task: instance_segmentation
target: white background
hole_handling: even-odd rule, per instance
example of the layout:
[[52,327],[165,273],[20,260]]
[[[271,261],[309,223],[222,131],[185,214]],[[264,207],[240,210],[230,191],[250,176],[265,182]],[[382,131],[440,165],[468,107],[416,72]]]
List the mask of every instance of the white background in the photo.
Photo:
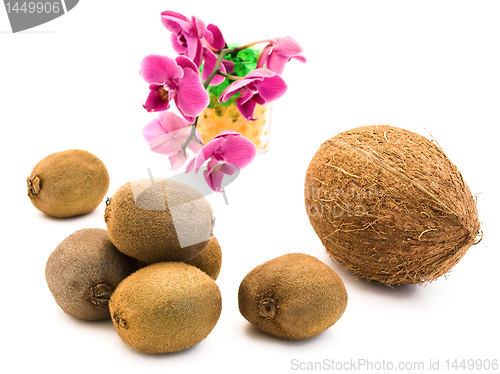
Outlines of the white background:
[[[82,1],[62,18],[18,34],[12,35],[5,10],[0,9],[0,107],[3,213],[1,242],[1,281],[2,365],[18,372],[49,370],[53,373],[117,372],[122,373],[216,373],[226,370],[244,373],[294,373],[295,364],[327,360],[350,362],[365,359],[375,363],[423,362],[428,371],[431,359],[444,372],[447,359],[499,359],[498,265],[500,260],[495,234],[499,227],[497,186],[500,85],[500,2],[374,1],[319,2],[267,1],[231,2],[187,1]],[[217,326],[203,342],[180,353],[154,356],[137,353],[121,342],[110,321],[84,322],[65,315],[55,303],[44,281],[45,262],[58,243],[75,231],[87,227],[104,228],[104,202],[90,215],[69,219],[52,219],[35,210],[26,195],[26,179],[37,162],[51,153],[74,148],[86,149],[102,159],[112,177],[108,197],[125,182],[148,177],[147,168],[151,168],[155,177],[169,176],[166,157],[150,152],[141,134],[142,128],[154,116],[141,108],[149,90],[138,74],[140,61],[146,54],[159,53],[174,57],[167,30],[160,24],[160,11],[171,9],[219,26],[227,41],[245,43],[262,39],[291,35],[303,46],[308,63],[290,62],[282,75],[290,89],[274,106],[270,152],[257,158],[227,190],[230,206],[224,205],[221,194],[209,196],[217,219],[215,233],[223,248],[223,268],[217,281],[223,297],[223,310]],[[472,247],[450,274],[424,287],[410,285],[391,288],[357,279],[330,260],[308,221],[303,202],[303,184],[306,167],[321,143],[343,130],[371,124],[389,124],[425,134],[431,133],[462,173],[478,202],[485,237],[479,245]],[[305,341],[284,341],[258,332],[238,313],[237,289],[244,276],[258,264],[288,252],[302,252],[318,257],[342,276],[350,299],[343,317],[326,332]]]

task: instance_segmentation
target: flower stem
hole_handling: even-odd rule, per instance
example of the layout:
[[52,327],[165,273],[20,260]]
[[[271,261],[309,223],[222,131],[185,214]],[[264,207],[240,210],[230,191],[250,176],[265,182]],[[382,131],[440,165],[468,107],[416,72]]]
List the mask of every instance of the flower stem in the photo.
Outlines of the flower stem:
[[267,39],[265,40],[258,41],[251,43],[245,45],[236,48],[235,47],[233,52],[237,52],[236,53],[240,51],[251,47],[255,45],[263,43],[268,43],[273,41],[271,39]]
[[192,124],[190,133],[184,144],[181,149],[182,149],[184,156],[187,157],[187,153],[186,151],[189,144],[189,143],[193,140],[197,141],[200,144],[202,144],[196,136],[196,127],[198,120],[199,117],[196,117],[196,119],[194,123]]
[[210,83],[216,74],[219,73],[220,67],[222,63],[222,61],[225,55],[234,52],[235,49],[231,49],[227,48],[228,49],[223,49],[221,50],[217,59],[214,67],[212,71],[207,79],[204,83],[204,88],[207,89]]
[[228,74],[222,72],[218,72],[218,74],[222,76],[231,80],[237,81],[235,80],[242,80],[246,78],[242,77],[241,77]]

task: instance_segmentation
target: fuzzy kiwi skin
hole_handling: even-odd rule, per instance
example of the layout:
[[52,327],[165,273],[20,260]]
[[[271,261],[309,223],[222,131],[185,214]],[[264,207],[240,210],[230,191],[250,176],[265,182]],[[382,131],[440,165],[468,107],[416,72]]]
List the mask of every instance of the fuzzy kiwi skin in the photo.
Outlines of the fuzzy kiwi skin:
[[95,209],[103,199],[109,187],[109,177],[106,167],[100,159],[87,151],[74,149],[51,154],[43,159],[36,165],[27,179],[28,195],[33,205],[42,212],[48,215],[61,218],[77,216],[89,213]]
[[[219,274],[221,269],[222,259],[222,253],[220,245],[217,239],[214,236],[209,242],[207,248],[203,252],[192,259],[184,263],[194,266],[203,271],[215,280],[217,280]],[[140,269],[151,264],[142,261],[138,261]]]
[[119,283],[138,268],[138,261],[123,254],[116,249],[107,236],[106,230],[95,228],[87,228],[75,232],[62,241],[51,254],[46,264],[45,273],[47,284],[56,302],[64,312],[76,318],[84,320],[98,320],[110,318],[108,303],[112,293]]
[[222,253],[220,245],[217,239],[214,236],[209,242],[207,248],[200,254],[194,258],[185,262],[200,269],[206,273],[215,280],[217,279],[221,269],[222,259]]
[[215,326],[220,316],[222,305],[221,295],[218,287],[212,278],[196,267],[180,262],[163,262],[149,265],[137,271],[125,279],[116,289],[111,298],[109,305],[113,323],[120,337],[127,345],[140,352],[152,354],[159,354],[180,351],[195,345],[207,337]]
[[300,253],[291,253],[268,261],[258,266],[248,273],[241,283],[238,292],[239,309],[244,318],[259,329],[271,335],[281,338],[297,340],[311,337],[327,329],[338,321],[346,309],[348,297],[343,282],[336,272],[315,257]]
[[[213,235],[213,229],[215,222],[212,209],[207,199],[198,191],[182,183],[167,179],[163,180],[156,180],[153,184],[149,178],[124,184],[114,194],[106,207],[104,217],[110,239],[120,251],[143,262],[150,263],[169,261],[188,261],[200,254],[205,249]],[[182,247],[178,237],[178,230],[184,230],[185,234],[194,236],[200,240],[194,244]],[[184,207],[182,211],[178,212],[176,222],[172,219],[171,210],[180,207]],[[137,189],[144,189],[138,194]]]

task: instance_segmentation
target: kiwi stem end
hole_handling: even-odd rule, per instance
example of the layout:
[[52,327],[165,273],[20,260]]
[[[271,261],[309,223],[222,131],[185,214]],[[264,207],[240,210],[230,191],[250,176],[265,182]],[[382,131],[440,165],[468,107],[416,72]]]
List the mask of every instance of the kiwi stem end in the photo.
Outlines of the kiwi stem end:
[[41,187],[40,184],[40,179],[37,175],[33,175],[27,178],[28,195],[30,198],[34,198],[39,192]]
[[107,307],[112,293],[113,293],[114,288],[109,285],[105,283],[99,283],[90,287],[88,291],[87,298],[92,304],[98,306]]
[[276,303],[274,299],[270,298],[265,298],[260,301],[259,306],[259,315],[265,318],[272,319],[275,317],[276,311]]

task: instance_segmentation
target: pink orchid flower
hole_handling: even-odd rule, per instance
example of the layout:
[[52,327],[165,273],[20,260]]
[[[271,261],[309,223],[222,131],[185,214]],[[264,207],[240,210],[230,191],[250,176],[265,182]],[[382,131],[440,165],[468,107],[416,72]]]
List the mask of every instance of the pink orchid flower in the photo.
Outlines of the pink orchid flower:
[[239,91],[241,96],[235,100],[237,107],[245,119],[254,121],[253,115],[256,104],[264,105],[265,103],[274,101],[282,96],[285,92],[287,88],[286,84],[280,76],[271,70],[264,68],[259,68],[249,73],[242,79],[236,81],[224,89],[220,96],[219,101],[222,102],[226,101]]
[[[149,146],[151,151],[168,156],[172,171],[181,167],[187,159],[182,148],[188,137],[191,131],[191,127],[188,122],[184,119],[171,112],[160,112],[158,119],[151,120],[143,129],[143,135]],[[196,134],[198,141],[194,139],[189,142],[188,149],[197,154],[201,149],[201,137],[196,130]]]
[[191,20],[179,13],[171,11],[165,11],[161,13],[161,19],[162,23],[172,34],[171,36],[173,48],[178,54],[186,56],[192,60],[197,66],[200,66],[203,58],[203,46],[201,41],[205,34],[205,25],[203,21],[196,17],[192,16]]
[[293,58],[305,63],[306,59],[302,56],[303,48],[291,37],[289,36],[284,38],[277,38],[272,40],[264,49],[259,57],[257,64],[257,68],[261,68],[265,66],[276,73],[281,75],[283,73],[285,65]]
[[225,39],[224,38],[220,30],[216,25],[210,24],[206,27],[204,38],[204,42],[211,48],[217,50],[223,49],[226,45]]
[[206,49],[216,52],[225,47],[226,43],[220,30],[216,25],[210,24],[206,27],[203,21],[192,15],[191,21],[183,15],[172,11],[163,11],[161,15],[162,24],[172,33],[171,37],[173,48],[178,54],[186,56],[192,60],[198,67],[201,65]]
[[209,97],[201,82],[198,69],[194,63],[188,58],[184,56],[179,56],[174,60],[166,56],[154,55],[150,55],[145,57],[142,61],[140,69],[140,74],[149,85],[150,93],[143,107],[149,112],[158,111],[164,111],[170,108],[169,100],[174,99],[177,107],[185,119],[190,123],[194,123],[196,117],[205,109],[209,102]]
[[213,191],[220,192],[224,175],[232,175],[236,170],[236,168],[242,168],[250,164],[256,154],[256,147],[251,141],[237,132],[226,130],[217,135],[207,144],[200,150],[195,158],[191,160],[186,169],[186,174],[195,168],[196,174],[206,160],[209,160],[207,167],[203,174],[206,181]]

